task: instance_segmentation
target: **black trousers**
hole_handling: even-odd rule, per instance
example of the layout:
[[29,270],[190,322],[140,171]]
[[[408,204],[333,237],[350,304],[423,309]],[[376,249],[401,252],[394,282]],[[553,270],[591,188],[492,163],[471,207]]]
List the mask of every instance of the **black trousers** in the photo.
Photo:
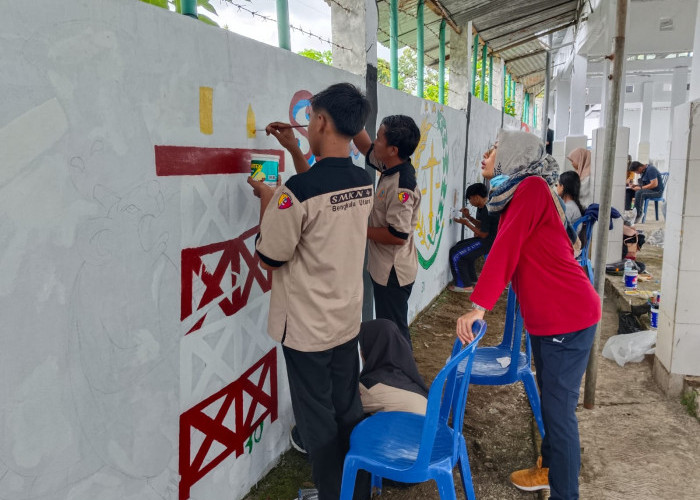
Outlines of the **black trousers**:
[[472,237],[461,241],[457,243],[450,249],[449,254],[450,268],[454,280],[455,286],[462,287],[474,286],[477,282],[478,277],[476,272],[475,263],[477,258],[487,253],[487,249],[484,247],[482,238]]
[[372,280],[374,295],[376,319],[387,319],[393,321],[407,340],[412,347],[407,317],[408,313],[408,301],[412,292],[413,283],[402,286],[399,285],[398,279],[394,268],[392,267],[387,285],[383,286]]
[[[290,389],[292,405],[297,427],[312,464],[312,475],[321,500],[337,500],[340,495],[344,459],[349,447],[349,438],[353,429],[364,417],[359,392],[359,370],[358,337],[329,350],[317,352],[302,352],[283,346]],[[368,499],[370,494],[370,475],[366,473],[357,476],[354,500]]]

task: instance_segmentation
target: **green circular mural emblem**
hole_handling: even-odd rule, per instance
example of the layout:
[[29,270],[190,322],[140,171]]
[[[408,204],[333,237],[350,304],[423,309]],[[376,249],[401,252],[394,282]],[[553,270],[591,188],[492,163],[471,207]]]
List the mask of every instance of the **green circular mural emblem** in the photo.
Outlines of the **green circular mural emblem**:
[[421,132],[420,142],[413,156],[413,161],[422,195],[421,206],[414,240],[416,245],[419,263],[424,269],[428,269],[433,263],[437,256],[444,227],[444,211],[449,165],[449,155],[447,125],[441,108],[434,104],[426,103],[420,126]]

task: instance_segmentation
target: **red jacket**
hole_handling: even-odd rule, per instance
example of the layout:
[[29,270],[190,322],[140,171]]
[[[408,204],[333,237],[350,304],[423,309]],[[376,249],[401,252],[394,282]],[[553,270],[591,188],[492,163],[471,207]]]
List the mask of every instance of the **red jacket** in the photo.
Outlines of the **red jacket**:
[[554,203],[547,183],[541,177],[533,176],[523,180],[517,188],[510,202],[502,213],[496,238],[471,297],[471,301],[491,310],[510,280],[518,298],[526,329],[533,335],[548,336],[573,332],[592,326],[601,319],[601,306],[599,298],[583,269],[573,256],[573,249]]

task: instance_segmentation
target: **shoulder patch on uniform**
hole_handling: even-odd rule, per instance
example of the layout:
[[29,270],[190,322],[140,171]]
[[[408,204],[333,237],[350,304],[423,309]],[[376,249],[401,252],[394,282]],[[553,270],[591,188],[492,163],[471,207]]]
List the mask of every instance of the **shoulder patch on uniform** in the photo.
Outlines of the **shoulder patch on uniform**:
[[292,201],[289,195],[285,193],[282,193],[278,199],[278,209],[283,210],[288,208],[292,206]]
[[405,191],[402,191],[398,193],[398,197],[399,201],[403,204],[408,201],[410,197],[410,193]]

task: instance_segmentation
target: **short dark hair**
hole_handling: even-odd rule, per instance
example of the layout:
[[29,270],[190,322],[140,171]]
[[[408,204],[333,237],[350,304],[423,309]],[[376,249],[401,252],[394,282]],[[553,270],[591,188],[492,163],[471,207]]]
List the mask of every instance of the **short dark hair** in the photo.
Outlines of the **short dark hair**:
[[326,111],[332,120],[337,131],[342,135],[352,138],[363,129],[370,110],[370,103],[357,87],[349,83],[338,83],[331,86],[311,97],[310,104],[315,112]]
[[465,197],[468,201],[470,197],[475,196],[479,196],[484,198],[488,196],[488,190],[485,184],[481,183],[474,183],[467,187]]
[[405,160],[409,158],[414,152],[417,147],[420,140],[420,130],[412,118],[405,115],[392,115],[384,118],[381,123],[385,128],[385,135],[388,145],[397,147],[399,159]]
[[635,172],[644,165],[644,164],[638,161],[634,161],[630,163],[629,170]]

